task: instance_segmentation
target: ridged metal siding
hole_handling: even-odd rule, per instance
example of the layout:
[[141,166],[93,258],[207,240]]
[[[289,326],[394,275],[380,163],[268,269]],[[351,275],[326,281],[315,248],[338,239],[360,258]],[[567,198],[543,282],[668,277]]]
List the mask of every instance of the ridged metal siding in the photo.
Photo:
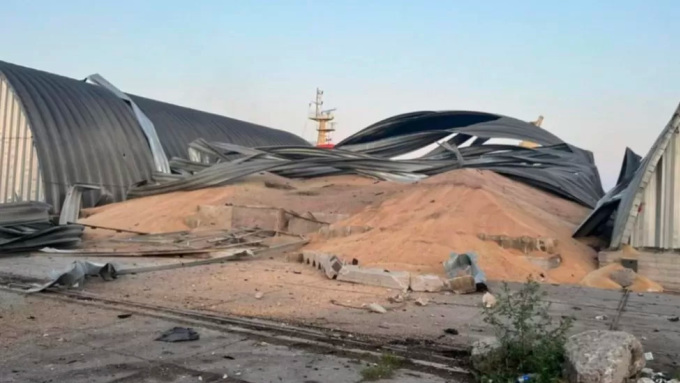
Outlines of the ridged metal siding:
[[620,194],[620,202],[615,216],[610,243],[610,249],[618,249],[625,244],[630,244],[637,247],[667,249],[680,249],[680,245],[677,232],[680,228],[680,224],[676,221],[680,216],[679,198],[675,196],[680,190],[677,185],[678,177],[675,170],[680,169],[678,154],[679,149],[678,134],[680,127],[680,105],[678,105],[670,120],[652,146],[650,150],[641,162],[630,182]]
[[188,144],[200,137],[208,141],[232,143],[247,147],[292,145],[309,146],[308,142],[297,136],[287,132],[266,127],[235,119],[162,102],[138,96],[130,95],[132,99],[153,123],[166,153],[170,158],[177,157],[189,159],[188,150]]
[[[6,78],[9,87],[14,93],[32,133],[44,184],[44,200],[52,205],[58,212],[69,186],[75,183],[99,184],[116,201],[124,200],[129,186],[150,178],[154,165],[150,149],[143,133],[129,106],[111,92],[99,86],[73,79],[0,61],[0,77]],[[167,155],[188,158],[188,144],[197,138],[238,144],[245,146],[309,145],[305,140],[293,134],[233,119],[136,96],[130,96],[153,122]],[[93,206],[100,200],[101,192],[86,192],[83,197],[83,207]]]
[[[0,62],[0,71],[16,95],[32,131],[43,180],[46,201],[58,212],[69,186],[75,183],[99,184],[117,201],[123,200],[130,185],[148,179],[152,172],[153,164],[147,143],[128,106],[110,92],[100,87],[58,75]],[[100,191],[84,193],[83,206],[94,206],[100,196]]]
[[32,132],[22,108],[6,80],[0,76],[0,203],[26,201],[45,201],[44,191],[37,153],[35,149]]
[[654,172],[642,193],[642,197],[631,235],[631,245],[640,248],[680,249],[680,177],[676,176],[676,172],[680,169],[680,135],[675,130],[661,157],[655,167]]

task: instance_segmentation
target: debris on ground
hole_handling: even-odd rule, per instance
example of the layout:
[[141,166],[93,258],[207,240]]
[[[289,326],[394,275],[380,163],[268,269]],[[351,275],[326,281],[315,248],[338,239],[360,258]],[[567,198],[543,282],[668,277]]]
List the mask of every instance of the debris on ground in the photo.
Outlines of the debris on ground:
[[132,313],[123,313],[125,314],[121,314],[117,315],[117,318],[122,319],[126,319],[131,317],[132,315]]
[[459,331],[453,328],[446,328],[445,330],[444,328],[444,333],[451,335],[459,335]]
[[166,331],[154,340],[166,342],[173,342],[194,341],[199,340],[200,336],[196,331],[191,328],[179,327],[174,327]]
[[51,206],[41,202],[29,201],[24,202],[0,203],[0,253],[23,252],[39,249],[46,246],[52,246],[62,248],[70,248],[79,244],[84,230],[82,225],[67,223],[60,225],[55,225],[50,221],[49,212]]
[[612,383],[623,382],[630,378],[635,377],[645,366],[645,360],[642,346],[635,336],[625,332],[600,330],[592,330],[570,336],[565,345],[565,351],[566,361],[565,366],[566,376],[570,382],[593,382]]
[[680,317],[676,316],[669,316],[671,317],[667,317],[668,321],[673,322],[678,322],[680,321]]
[[263,298],[264,294],[265,293],[259,292],[257,292],[254,297],[256,298],[254,299],[259,299]]
[[365,306],[368,310],[372,312],[377,313],[383,314],[387,312],[387,310],[382,306],[376,303],[371,303]]
[[489,292],[486,292],[482,297],[482,302],[484,307],[487,308],[492,308],[497,304],[497,300],[496,297]]
[[429,300],[425,298],[421,297],[415,300],[415,304],[418,306],[427,306],[429,302]]
[[[631,291],[636,292],[663,292],[664,290],[661,285],[637,273],[630,269],[626,268],[619,263],[613,263],[593,271],[584,277],[579,284],[585,286],[606,289],[618,289],[626,288]],[[621,282],[627,286],[622,285]]]
[[27,292],[32,293],[39,292],[51,287],[72,288],[82,288],[87,278],[92,277],[99,277],[106,281],[110,281],[117,278],[118,272],[115,266],[111,263],[99,264],[86,261],[74,261],[70,267],[64,271],[58,274],[49,282],[45,284],[36,286],[27,290]]

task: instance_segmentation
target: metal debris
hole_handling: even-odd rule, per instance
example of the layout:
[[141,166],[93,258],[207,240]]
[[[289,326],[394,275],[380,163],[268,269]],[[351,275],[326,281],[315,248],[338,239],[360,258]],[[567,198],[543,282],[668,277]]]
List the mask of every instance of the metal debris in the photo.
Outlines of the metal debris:
[[109,263],[103,264],[98,264],[85,261],[74,261],[70,268],[57,276],[49,282],[43,285],[37,286],[26,291],[30,293],[39,292],[51,287],[76,288],[81,288],[88,277],[98,276],[107,282],[116,278],[118,274],[115,266]]
[[[175,158],[170,161],[171,168],[179,177],[156,176],[151,182],[131,189],[128,197],[140,197],[163,193],[224,185],[246,176],[263,172],[271,172],[283,177],[304,178],[343,174],[356,174],[397,182],[414,182],[432,175],[460,168],[473,168],[490,170],[591,207],[595,205],[603,193],[596,167],[591,153],[565,143],[545,130],[525,122],[505,117],[483,113],[457,112],[424,112],[417,117],[403,115],[379,122],[357,133],[331,149],[297,146],[285,146],[250,148],[232,144],[215,142],[198,139],[189,145],[191,161]],[[530,148],[513,145],[485,144],[491,138],[509,138],[540,143],[545,146]],[[436,149],[416,159],[393,159],[444,139],[448,139]],[[482,123],[475,123],[469,115],[484,116]],[[427,125],[434,120],[439,121],[436,125]],[[460,146],[469,141],[470,146]]]
[[166,331],[154,340],[157,340],[155,341],[172,342],[195,341],[200,339],[200,335],[196,331],[191,328],[179,327],[174,327]]

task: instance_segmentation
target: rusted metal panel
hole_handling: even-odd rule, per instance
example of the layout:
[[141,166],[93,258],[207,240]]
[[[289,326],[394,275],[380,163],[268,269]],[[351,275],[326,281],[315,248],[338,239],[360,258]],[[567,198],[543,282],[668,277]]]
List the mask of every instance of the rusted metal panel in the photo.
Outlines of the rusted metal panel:
[[15,94],[5,79],[0,76],[0,203],[24,201],[45,201],[43,182],[39,168],[33,134],[21,105],[18,101]]

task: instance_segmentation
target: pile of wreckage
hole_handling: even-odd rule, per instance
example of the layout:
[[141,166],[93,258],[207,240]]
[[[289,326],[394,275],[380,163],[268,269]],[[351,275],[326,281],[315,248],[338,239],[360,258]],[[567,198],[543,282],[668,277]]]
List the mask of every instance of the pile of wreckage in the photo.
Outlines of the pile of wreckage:
[[[341,142],[333,150],[303,146],[246,147],[229,143],[195,140],[189,146],[186,158],[174,157],[169,162],[172,173],[155,172],[153,178],[130,187],[127,198],[138,198],[178,191],[187,191],[230,184],[250,175],[268,172],[287,178],[308,178],[348,174],[354,174],[387,181],[412,183],[446,171],[466,168],[490,170],[590,208],[594,207],[603,194],[599,176],[591,153],[566,143],[540,127],[515,119],[489,113],[447,111],[443,112],[419,112],[400,115],[373,124]],[[228,249],[255,251],[272,248],[264,240],[288,235],[297,238],[292,242],[297,246],[306,239],[285,232],[289,227],[260,227],[255,219],[235,225],[242,232],[221,232],[210,238],[196,238],[198,234],[178,233],[152,235],[132,232],[136,237],[110,240],[116,243],[88,242],[80,243],[84,225],[78,223],[82,193],[97,189],[105,195],[105,185],[74,184],[69,188],[58,219],[50,220],[50,206],[40,202],[22,202],[0,205],[0,253],[34,251],[89,256],[189,255],[220,259],[216,254]],[[474,261],[475,255],[454,255],[446,270],[450,280],[424,275],[414,279],[407,273],[392,272],[385,276],[405,289],[433,291],[449,285],[455,292],[474,290],[486,280]],[[363,272],[386,274],[380,270],[361,269],[332,256],[318,255],[305,256],[304,261],[321,267],[329,277],[359,283]],[[287,214],[286,222],[296,222],[304,227],[290,230],[301,235],[328,227],[328,219],[276,210],[277,214]],[[409,159],[399,158],[432,146],[427,153]],[[534,144],[520,145],[495,142],[510,139]],[[233,239],[245,233],[254,240],[247,243]],[[240,215],[258,216],[254,207]]]
[[[303,146],[285,146],[250,148],[232,144],[197,140],[191,143],[188,150],[188,158],[172,158],[170,164],[173,174],[155,172],[153,179],[133,187],[127,195],[132,198],[225,185],[246,176],[263,172],[271,172],[286,178],[306,178],[346,174],[356,174],[395,182],[414,182],[432,175],[463,168],[470,168],[490,170],[592,208],[604,194],[592,153],[566,143],[540,127],[513,118],[485,113],[448,111],[450,112],[421,112],[405,114],[387,119],[372,125],[339,143],[333,150]],[[533,147],[488,142],[493,139],[512,139],[541,145]],[[395,159],[434,144],[439,146],[420,156],[412,159]]]

